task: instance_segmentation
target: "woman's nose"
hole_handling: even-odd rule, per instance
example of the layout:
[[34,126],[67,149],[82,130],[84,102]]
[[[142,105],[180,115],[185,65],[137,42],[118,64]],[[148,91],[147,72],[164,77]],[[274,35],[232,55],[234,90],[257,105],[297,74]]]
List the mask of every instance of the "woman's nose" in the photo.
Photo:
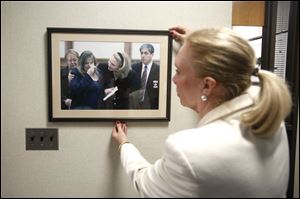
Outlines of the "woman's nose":
[[176,84],[176,75],[174,75],[172,79],[173,83]]

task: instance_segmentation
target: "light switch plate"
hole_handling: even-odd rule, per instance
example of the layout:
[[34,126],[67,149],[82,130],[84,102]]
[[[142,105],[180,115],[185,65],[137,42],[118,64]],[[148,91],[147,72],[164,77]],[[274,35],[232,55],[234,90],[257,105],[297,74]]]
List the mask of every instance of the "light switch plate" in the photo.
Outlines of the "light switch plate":
[[58,129],[56,128],[26,128],[26,150],[58,150]]

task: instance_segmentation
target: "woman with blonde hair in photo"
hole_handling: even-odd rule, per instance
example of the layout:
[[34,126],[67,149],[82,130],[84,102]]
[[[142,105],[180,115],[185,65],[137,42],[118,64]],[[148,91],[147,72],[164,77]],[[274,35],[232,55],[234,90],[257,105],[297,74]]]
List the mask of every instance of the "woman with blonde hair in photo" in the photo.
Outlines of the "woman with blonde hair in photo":
[[106,96],[104,99],[104,104],[105,109],[129,109],[129,94],[134,91],[138,89],[138,80],[135,72],[131,68],[131,60],[128,55],[124,52],[116,52],[109,58],[108,62],[103,64],[99,64],[98,67],[100,71],[104,81],[105,94]]

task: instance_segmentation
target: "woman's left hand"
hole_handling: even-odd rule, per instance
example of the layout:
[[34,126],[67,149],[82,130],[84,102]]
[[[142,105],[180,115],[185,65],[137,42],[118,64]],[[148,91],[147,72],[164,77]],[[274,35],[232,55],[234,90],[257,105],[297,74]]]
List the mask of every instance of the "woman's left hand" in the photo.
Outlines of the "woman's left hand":
[[121,144],[125,142],[128,142],[127,133],[127,129],[128,131],[126,123],[122,123],[119,121],[118,120],[112,130],[112,138],[119,144]]

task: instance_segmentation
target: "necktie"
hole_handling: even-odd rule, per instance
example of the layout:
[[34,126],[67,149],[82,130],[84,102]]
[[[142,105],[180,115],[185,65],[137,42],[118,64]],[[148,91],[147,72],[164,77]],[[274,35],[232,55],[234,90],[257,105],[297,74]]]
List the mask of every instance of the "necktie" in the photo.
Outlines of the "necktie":
[[144,101],[144,97],[146,85],[147,75],[147,65],[145,65],[143,73],[141,78],[141,82],[140,97],[140,101]]

